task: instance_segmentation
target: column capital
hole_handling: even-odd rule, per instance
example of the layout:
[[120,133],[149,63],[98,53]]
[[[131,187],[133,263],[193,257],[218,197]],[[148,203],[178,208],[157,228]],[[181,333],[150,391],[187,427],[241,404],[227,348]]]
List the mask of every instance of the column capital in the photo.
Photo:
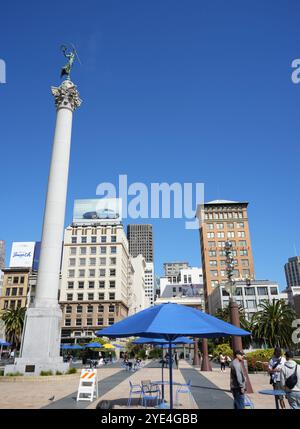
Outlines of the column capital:
[[60,108],[65,108],[69,109],[73,111],[81,105],[82,101],[79,96],[76,85],[75,86],[71,80],[64,80],[59,87],[52,86],[51,89],[52,94],[54,97],[57,110],[62,109]]

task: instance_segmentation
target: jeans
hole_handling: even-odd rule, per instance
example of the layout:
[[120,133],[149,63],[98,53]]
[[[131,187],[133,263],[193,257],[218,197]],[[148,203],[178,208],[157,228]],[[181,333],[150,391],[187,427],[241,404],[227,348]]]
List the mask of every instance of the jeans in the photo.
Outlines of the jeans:
[[289,404],[292,409],[300,409],[300,391],[292,391],[287,393],[287,397]]
[[232,389],[232,392],[234,400],[234,409],[244,409],[245,407],[244,402],[245,404],[245,398],[244,394],[242,394],[239,388],[237,389]]

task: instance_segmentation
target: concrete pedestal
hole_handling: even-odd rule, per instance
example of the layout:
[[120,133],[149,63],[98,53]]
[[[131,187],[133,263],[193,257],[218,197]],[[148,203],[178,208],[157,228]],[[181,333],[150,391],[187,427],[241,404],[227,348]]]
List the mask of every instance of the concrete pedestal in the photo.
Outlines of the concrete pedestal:
[[62,316],[61,310],[58,305],[56,308],[41,307],[35,308],[28,308],[26,316],[24,336],[22,342],[21,357],[15,359],[15,363],[5,367],[5,374],[13,372],[20,372],[26,375],[40,375],[40,371],[47,371],[52,370],[54,374],[56,371],[65,372],[69,369],[69,364],[63,362],[63,359],[60,355],[60,327]]

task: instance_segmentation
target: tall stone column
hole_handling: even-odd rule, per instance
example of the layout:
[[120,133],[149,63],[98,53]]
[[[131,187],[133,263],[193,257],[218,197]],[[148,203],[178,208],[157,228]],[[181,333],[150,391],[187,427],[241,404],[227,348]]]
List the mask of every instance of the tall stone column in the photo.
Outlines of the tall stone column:
[[36,296],[34,304],[27,310],[23,333],[20,357],[15,362],[13,366],[6,367],[5,372],[19,371],[28,374],[39,374],[41,370],[66,370],[69,365],[64,363],[60,354],[60,337],[62,313],[58,303],[58,296],[60,276],[60,271],[67,191],[73,110],[80,106],[81,102],[76,86],[67,78],[59,87],[52,87],[51,90],[54,97],[57,111],[56,123],[50,168],[43,224],[40,258],[36,290]]

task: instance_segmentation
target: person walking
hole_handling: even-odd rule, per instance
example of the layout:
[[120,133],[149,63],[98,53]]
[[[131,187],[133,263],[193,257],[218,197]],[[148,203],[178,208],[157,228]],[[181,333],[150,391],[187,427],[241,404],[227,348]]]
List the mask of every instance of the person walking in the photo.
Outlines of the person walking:
[[230,365],[230,388],[233,395],[234,401],[234,409],[245,409],[245,398],[246,384],[246,380],[241,362],[243,361],[244,355],[243,351],[238,350],[234,352],[234,358]]
[[224,371],[225,371],[226,367],[225,365],[226,359],[226,357],[221,353],[219,353],[219,360],[221,372]]
[[286,361],[284,364],[280,373],[280,380],[282,388],[286,391],[287,398],[290,406],[293,409],[300,409],[300,367],[293,359],[294,356],[292,351],[288,351],[285,353]]
[[[275,347],[273,356],[270,360],[268,366],[268,371],[270,375],[270,383],[273,387],[274,390],[281,390],[280,374],[284,364],[286,360],[284,356],[282,356],[282,351],[280,347]],[[279,395],[281,396],[275,396],[276,408],[279,409],[279,404],[282,409],[285,409],[284,395]]]
[[178,353],[176,350],[174,353],[174,358],[176,366],[177,370],[178,369],[178,365],[179,361],[178,357]]

